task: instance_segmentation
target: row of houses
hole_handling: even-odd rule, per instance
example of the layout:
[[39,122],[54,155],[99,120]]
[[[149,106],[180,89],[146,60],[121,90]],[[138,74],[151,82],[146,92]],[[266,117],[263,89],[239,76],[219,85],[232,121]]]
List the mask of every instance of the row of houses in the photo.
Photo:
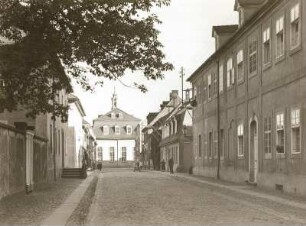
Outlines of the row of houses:
[[81,168],[84,162],[90,167],[96,158],[96,150],[97,144],[96,139],[90,124],[84,120],[85,112],[79,98],[72,94],[69,94],[64,91],[59,92],[57,100],[65,106],[69,105],[68,120],[63,121],[59,118],[52,119],[52,114],[41,114],[34,118],[26,117],[26,111],[21,108],[19,110],[11,112],[5,111],[0,114],[0,182],[0,198],[16,192],[25,190],[28,192],[33,190],[35,184],[56,180],[61,177],[65,168]]
[[248,183],[294,193],[306,194],[306,157],[305,153],[306,105],[306,28],[306,2],[301,0],[236,0],[234,8],[239,14],[239,25],[213,26],[212,35],[215,39],[216,50],[188,79],[193,88],[193,99],[197,104],[193,109],[193,174],[217,177],[226,180]]
[[[141,156],[141,160],[146,168],[157,170],[164,170],[169,171],[169,166],[168,162],[172,157],[174,164],[174,170],[180,172],[188,172],[192,166],[192,111],[190,103],[182,101],[178,94],[178,90],[173,90],[169,96],[169,100],[162,102],[159,112],[152,112],[147,115],[147,126],[142,129],[144,135],[143,144],[143,148]],[[165,164],[165,169],[161,169],[164,162]]]

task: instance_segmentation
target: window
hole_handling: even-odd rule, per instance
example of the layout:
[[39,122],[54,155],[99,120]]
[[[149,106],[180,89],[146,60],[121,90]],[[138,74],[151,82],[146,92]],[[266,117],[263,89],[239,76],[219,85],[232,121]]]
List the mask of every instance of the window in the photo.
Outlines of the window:
[[212,75],[208,75],[208,99],[211,99],[212,95],[212,86],[211,81],[212,83],[211,79],[212,81],[211,76]]
[[128,125],[127,128],[127,134],[132,134],[132,126]]
[[195,86],[193,86],[193,97],[195,98],[197,95],[197,87]]
[[243,155],[244,157],[244,131],[243,124],[239,124],[238,127],[237,135],[238,137],[238,156],[242,157]]
[[291,152],[294,153],[300,153],[301,151],[301,138],[300,121],[300,109],[293,109],[291,112]]
[[290,11],[290,46],[292,49],[298,46],[299,46],[300,42],[300,4],[296,4]]
[[263,63],[266,64],[270,63],[271,59],[271,43],[270,39],[271,41],[270,34],[270,29],[269,27],[267,28],[263,31]]
[[216,130],[213,132],[214,138],[214,156],[217,157],[218,155],[218,134]]
[[109,135],[109,127],[107,126],[103,126],[103,135]]
[[276,58],[278,58],[284,55],[284,16],[281,16],[276,22]]
[[219,67],[219,91],[220,93],[223,92],[224,83],[223,70],[223,64],[221,63]]
[[59,155],[60,155],[61,147],[61,133],[59,129],[57,134],[58,138],[58,142],[57,146],[58,144],[57,150]]
[[202,139],[200,134],[198,137],[198,156],[201,157],[202,157]]
[[115,117],[115,113],[111,113],[111,118],[114,119]]
[[224,129],[221,129],[220,132],[220,157],[223,158],[224,156],[224,148],[225,142]]
[[232,58],[229,58],[227,62],[227,87],[229,87],[234,84],[235,80],[234,78],[234,74],[233,63]]
[[272,118],[270,117],[265,117],[264,120],[264,150],[265,156],[271,158],[272,156],[272,124]]
[[124,118],[123,117],[123,114],[122,113],[118,113],[117,117],[120,119]]
[[122,147],[122,159],[121,157],[122,162],[126,162],[127,158],[127,154],[126,147]]
[[116,135],[120,135],[120,127],[119,126],[115,126],[115,133]]
[[251,75],[257,72],[257,40],[256,36],[251,36],[249,40],[248,50],[249,56],[249,74]]
[[208,144],[208,157],[211,157],[212,155],[212,148],[213,144],[212,143],[213,141],[212,132],[209,132],[209,136],[208,139],[209,137]]
[[278,113],[276,116],[276,152],[280,154],[281,154],[285,153],[284,146],[285,141],[284,126],[284,113]]
[[238,82],[243,80],[244,76],[244,72],[243,59],[243,50],[240,50],[237,54],[237,78]]
[[114,162],[115,158],[114,157],[114,147],[109,147],[110,161],[113,162]]
[[218,90],[217,82],[217,78],[216,74],[212,74],[213,84],[213,91],[215,95],[217,94]]

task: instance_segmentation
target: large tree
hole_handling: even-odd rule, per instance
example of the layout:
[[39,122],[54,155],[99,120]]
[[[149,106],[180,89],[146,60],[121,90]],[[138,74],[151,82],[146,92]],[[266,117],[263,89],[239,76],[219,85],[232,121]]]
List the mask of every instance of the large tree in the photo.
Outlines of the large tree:
[[[168,5],[170,0],[0,0],[0,35],[14,42],[0,46],[0,69],[1,79],[4,81],[0,97],[0,111],[6,109],[10,111],[14,110],[19,106],[27,107],[28,115],[34,116],[40,113],[54,112],[56,116],[65,116],[68,109],[58,103],[53,104],[56,95],[59,90],[65,89],[69,92],[72,91],[71,78],[81,84],[86,91],[92,89],[88,82],[87,75],[90,73],[102,79],[97,83],[103,82],[103,78],[118,79],[123,76],[126,70],[141,71],[146,78],[155,80],[163,77],[163,72],[174,68],[170,63],[165,62],[162,46],[158,39],[158,31],[154,25],[160,22],[156,15],[151,13],[153,7],[160,7],[164,5]],[[134,83],[140,90],[145,91],[144,85]]]

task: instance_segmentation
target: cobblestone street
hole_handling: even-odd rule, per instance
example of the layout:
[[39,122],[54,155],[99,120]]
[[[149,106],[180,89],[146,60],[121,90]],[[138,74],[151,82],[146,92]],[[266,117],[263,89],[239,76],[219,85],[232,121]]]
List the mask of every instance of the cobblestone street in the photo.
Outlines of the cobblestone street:
[[97,186],[95,199],[90,211],[88,224],[93,225],[217,225],[304,225],[306,221],[305,210],[297,209],[267,201],[267,200],[251,197],[246,194],[239,194],[229,190],[198,183],[184,178],[170,176],[169,174],[165,173],[145,171],[140,173],[129,170],[120,170],[104,170],[99,176],[99,180]]

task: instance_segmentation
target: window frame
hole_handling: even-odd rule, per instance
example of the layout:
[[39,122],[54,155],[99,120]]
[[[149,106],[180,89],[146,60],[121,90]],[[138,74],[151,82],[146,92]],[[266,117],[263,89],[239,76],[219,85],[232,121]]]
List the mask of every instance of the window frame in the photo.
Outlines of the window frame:
[[[244,141],[244,125],[243,123],[239,123],[237,127],[237,153],[239,158],[241,158],[245,156]],[[242,141],[242,145],[240,148],[240,139]]]
[[[275,54],[276,60],[281,60],[285,55],[285,15],[283,14],[277,18],[275,22]],[[282,48],[279,48],[279,39],[280,35],[282,38]]]
[[227,63],[226,84],[228,89],[232,87],[234,85],[235,81],[234,70],[233,63],[233,59],[231,56],[229,59],[228,57]]
[[220,94],[223,93],[224,89],[224,67],[223,62],[219,64],[218,72],[219,76],[219,92]]
[[[257,74],[258,72],[258,38],[256,34],[254,34],[250,36],[248,40],[248,71],[249,77],[253,77],[252,76]],[[250,71],[251,69],[251,65],[250,67],[251,62],[251,58],[254,57],[255,55],[255,67],[254,71]],[[251,45],[254,45],[254,47],[251,48]],[[250,51],[253,50],[252,52]]]
[[[275,116],[276,123],[275,126],[276,130],[275,131],[276,138],[275,142],[276,156],[279,157],[284,157],[285,153],[286,153],[285,148],[286,142],[286,138],[285,131],[286,133],[285,126],[285,112],[283,111],[279,111],[281,112],[277,112]],[[279,131],[283,131],[283,151],[281,152],[278,151],[279,146],[279,140],[278,135]],[[280,125],[279,124],[278,116],[282,115],[282,119],[280,119],[280,121],[282,125]],[[281,128],[278,128],[279,125]]]
[[[272,116],[268,116],[264,117],[264,131],[263,135],[264,135],[263,139],[264,153],[265,159],[271,159],[272,157],[272,127],[273,125],[272,120]],[[267,136],[270,139],[266,139]],[[266,151],[267,149],[268,151],[268,152]],[[268,146],[266,145],[269,144]]]
[[[290,133],[291,143],[290,147],[291,151],[291,154],[301,154],[302,148],[302,134],[301,117],[301,108],[292,108],[290,112],[290,126],[291,130]],[[295,129],[298,128],[299,130],[299,141],[298,148],[299,146],[299,151],[293,151],[293,130]],[[294,119],[299,121],[298,122],[293,123],[292,113],[295,111],[299,112],[298,113],[298,118]],[[295,116],[297,117],[296,114]]]
[[[120,126],[117,125],[115,125],[114,129],[116,130],[114,131],[115,135],[120,135]],[[117,131],[117,129],[118,129],[118,130]]]
[[[236,55],[236,59],[237,75],[237,83],[240,83],[244,81],[244,52],[242,48],[240,48]],[[240,70],[241,72],[241,77],[240,74]],[[241,67],[241,71],[240,69]]]
[[[271,64],[272,60],[272,45],[271,32],[271,28],[272,27],[268,26],[263,30],[262,34],[263,38],[262,45],[262,49],[263,57],[262,55],[263,65],[265,66],[269,66]],[[266,49],[268,50],[268,54],[266,54]],[[268,49],[267,47],[268,45]],[[267,60],[266,58],[267,56]]]
[[[291,7],[289,12],[290,18],[290,50],[293,50],[297,48],[301,45],[301,41],[302,37],[301,36],[302,32],[302,28],[301,24],[302,22],[301,15],[302,17],[301,8],[301,2],[296,2],[293,7]],[[298,24],[298,30],[299,32],[297,36],[298,40],[296,44],[294,45],[293,46],[292,37],[293,39],[292,33],[292,29],[294,24],[296,25],[297,22]],[[298,10],[294,13],[297,13],[297,16],[295,17],[292,16],[292,10]]]

